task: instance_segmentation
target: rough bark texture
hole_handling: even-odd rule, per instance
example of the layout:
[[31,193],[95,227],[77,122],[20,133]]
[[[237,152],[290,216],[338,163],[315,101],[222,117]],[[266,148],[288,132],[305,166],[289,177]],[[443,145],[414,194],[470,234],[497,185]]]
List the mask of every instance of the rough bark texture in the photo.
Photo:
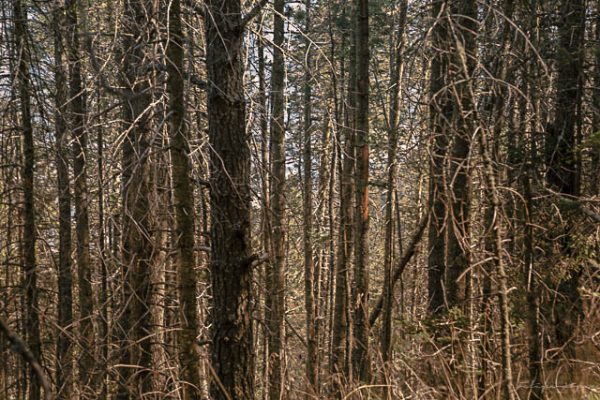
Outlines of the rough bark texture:
[[[38,311],[37,269],[36,262],[36,235],[34,193],[34,168],[35,164],[34,137],[32,122],[31,101],[30,97],[32,92],[31,79],[29,70],[31,66],[31,55],[28,40],[27,13],[20,0],[13,0],[13,13],[14,31],[18,64],[17,71],[18,96],[20,101],[20,127],[22,138],[22,167],[21,171],[23,192],[23,239],[22,243],[25,298],[26,307],[25,312],[25,327],[27,344],[34,359],[41,363],[42,351],[40,337],[40,325]],[[41,383],[37,374],[31,369],[29,376],[29,400],[39,400],[41,396]]]
[[369,293],[369,245],[368,241],[369,219],[369,81],[369,0],[357,0],[356,5],[357,18],[356,23],[356,59],[357,63],[356,80],[356,90],[355,139],[357,162],[355,179],[356,183],[356,220],[354,282],[354,292],[353,341],[352,362],[356,379],[362,382],[368,382],[370,378],[369,337],[369,315],[368,311]]
[[271,221],[272,233],[271,237],[272,261],[267,272],[267,309],[269,334],[268,338],[269,376],[269,399],[278,400],[283,396],[282,372],[284,353],[284,306],[285,278],[284,271],[286,254],[285,247],[285,174],[285,143],[284,110],[284,78],[285,72],[283,48],[284,44],[284,0],[275,0],[274,8],[273,58],[271,76],[271,126],[270,144],[271,166],[270,184],[271,196],[270,204],[271,208]]
[[211,0],[206,3],[207,16],[206,22],[207,64],[208,80],[211,84],[208,93],[209,140],[211,147],[211,257],[210,264],[213,296],[211,353],[213,377],[210,390],[212,398],[216,400],[227,399],[254,400],[254,356],[251,312],[252,298],[252,263],[250,235],[250,208],[251,200],[249,183],[250,163],[250,151],[245,126],[245,103],[243,85],[243,59],[242,48],[243,30],[239,0]]
[[194,246],[194,205],[188,137],[185,118],[184,78],[183,74],[184,62],[183,33],[181,15],[181,4],[179,0],[172,0],[169,9],[169,38],[167,50],[167,91],[169,98],[169,115],[170,150],[172,165],[172,179],[176,226],[177,269],[180,316],[180,329],[178,333],[179,356],[183,385],[182,399],[187,400],[199,400],[201,396],[201,385],[199,371],[200,357],[196,340],[198,333],[198,313],[196,296],[197,278],[195,267]]
[[447,212],[446,203],[444,195],[445,175],[445,159],[447,154],[449,129],[447,125],[452,116],[452,105],[450,101],[450,94],[447,87],[448,61],[447,46],[448,26],[446,4],[438,1],[432,1],[432,17],[435,22],[432,33],[433,58],[431,62],[430,83],[430,126],[432,139],[430,159],[429,206],[431,210],[428,243],[429,254],[428,259],[428,311],[434,316],[444,308],[444,279],[446,267],[446,237],[445,220]]

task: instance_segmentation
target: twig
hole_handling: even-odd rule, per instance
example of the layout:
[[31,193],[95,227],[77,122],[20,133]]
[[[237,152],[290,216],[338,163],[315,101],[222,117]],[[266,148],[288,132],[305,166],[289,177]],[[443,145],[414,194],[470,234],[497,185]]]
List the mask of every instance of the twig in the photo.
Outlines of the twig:
[[0,317],[0,331],[6,335],[14,350],[23,357],[26,362],[30,364],[34,372],[38,378],[44,390],[44,396],[46,400],[52,400],[52,392],[47,378],[41,366],[34,356],[31,351],[21,337],[11,330],[3,319]]

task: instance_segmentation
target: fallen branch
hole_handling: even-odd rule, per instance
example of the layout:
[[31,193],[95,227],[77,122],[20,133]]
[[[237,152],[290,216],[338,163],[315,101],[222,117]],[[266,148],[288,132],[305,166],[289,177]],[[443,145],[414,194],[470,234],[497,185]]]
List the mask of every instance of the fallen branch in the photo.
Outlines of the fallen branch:
[[41,366],[34,356],[31,351],[21,337],[11,330],[4,320],[0,317],[0,332],[3,332],[8,339],[15,351],[22,356],[25,361],[29,363],[40,382],[44,390],[44,396],[46,400],[52,400],[52,393],[50,385],[46,376]]
[[[393,276],[392,277],[391,288],[392,292],[395,284],[400,277],[416,251],[417,246],[422,237],[429,220],[429,214],[426,214],[419,224],[406,250],[399,261],[394,270]],[[370,315],[370,325],[373,326],[380,315],[384,304],[384,293],[382,293],[379,298],[376,305]]]

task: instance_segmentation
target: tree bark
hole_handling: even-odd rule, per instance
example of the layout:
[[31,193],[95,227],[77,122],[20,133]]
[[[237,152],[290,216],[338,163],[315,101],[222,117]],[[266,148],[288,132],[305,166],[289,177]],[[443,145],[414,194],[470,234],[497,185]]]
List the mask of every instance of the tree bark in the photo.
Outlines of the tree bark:
[[310,386],[306,395],[307,399],[319,393],[317,380],[318,374],[318,358],[317,354],[318,340],[316,333],[316,306],[318,301],[315,297],[315,269],[312,238],[313,220],[312,140],[312,63],[311,50],[312,42],[308,36],[311,31],[311,21],[310,16],[312,0],[305,0],[305,24],[304,28],[306,37],[304,41],[305,50],[305,57],[303,91],[304,112],[303,117],[303,145],[303,169],[304,173],[303,204],[303,241],[305,285],[306,334],[307,344],[306,376]]
[[[550,187],[561,194],[575,196],[579,195],[579,169],[577,161],[576,137],[575,128],[581,125],[581,113],[576,112],[581,105],[583,72],[584,47],[585,6],[583,0],[563,0],[560,4],[560,19],[558,32],[559,40],[556,55],[557,74],[555,84],[556,88],[555,113],[552,124],[547,127],[545,150],[547,169],[546,179]],[[583,316],[582,302],[578,289],[582,268],[579,266],[570,268],[558,285],[557,291],[558,295],[553,317],[557,344],[561,346],[567,345],[578,327],[579,321]],[[573,243],[570,238],[575,225],[566,209],[559,207],[566,217],[566,222],[559,239],[562,257],[570,257],[574,255]],[[566,351],[572,353],[573,349],[572,345],[568,345]]]
[[285,277],[285,244],[286,240],[285,217],[285,192],[286,188],[284,98],[284,80],[285,70],[283,49],[284,43],[284,0],[274,0],[274,11],[273,58],[271,76],[271,118],[270,153],[271,159],[270,190],[272,258],[267,274],[267,304],[269,333],[268,340],[269,374],[269,399],[276,400],[283,398],[283,390],[282,371],[284,356],[284,347]]
[[357,378],[360,382],[369,382],[371,374],[369,344],[369,331],[370,333],[368,306],[369,298],[369,245],[368,241],[369,219],[369,67],[370,52],[369,45],[369,0],[356,0],[356,61],[357,65],[356,74],[356,103],[355,126],[356,166],[356,219],[354,281],[354,300],[352,365]]
[[66,133],[67,129],[65,118],[67,103],[67,84],[64,66],[64,49],[63,40],[64,8],[59,5],[55,5],[53,11],[54,50],[55,64],[55,102],[56,108],[55,117],[58,190],[59,214],[59,253],[58,276],[58,326],[56,380],[58,399],[70,400],[73,392],[73,349],[71,341],[73,316],[72,305],[71,220],[71,194],[69,184],[69,159]]
[[431,133],[432,137],[430,162],[429,197],[429,206],[431,210],[428,238],[428,310],[431,316],[438,315],[443,309],[445,303],[444,288],[444,279],[446,271],[446,244],[447,232],[445,226],[446,222],[447,208],[445,198],[445,166],[447,154],[449,129],[448,124],[452,117],[452,105],[449,91],[447,87],[449,65],[446,40],[448,36],[447,3],[432,0],[432,17],[434,21],[432,32],[432,45],[434,54],[431,63],[429,113]]
[[150,197],[149,138],[150,132],[149,109],[152,105],[144,70],[148,61],[146,52],[148,43],[151,39],[145,27],[152,12],[151,0],[129,0],[125,4],[122,32],[123,62],[122,79],[126,87],[123,96],[123,103],[122,107],[125,135],[122,145],[122,233],[123,299],[119,330],[123,340],[120,362],[117,399],[122,400],[141,398],[152,390],[151,379],[151,336],[152,330],[150,314],[151,286],[150,282],[153,248],[153,227]]
[[169,8],[169,35],[166,53],[167,59],[167,91],[169,98],[169,116],[170,150],[172,166],[173,198],[174,202],[176,226],[175,234],[176,238],[178,287],[180,314],[180,329],[178,333],[179,359],[182,377],[182,399],[187,400],[199,400],[201,396],[201,385],[199,371],[200,356],[196,342],[198,334],[198,313],[196,297],[197,278],[194,253],[194,203],[189,154],[188,132],[185,119],[185,115],[184,52],[184,41],[181,14],[181,0],[172,0]]
[[250,164],[250,151],[245,126],[245,103],[243,85],[243,68],[244,62],[242,50],[243,31],[240,0],[211,0],[206,3],[207,16],[206,22],[207,64],[208,80],[211,84],[208,93],[209,140],[212,147],[210,171],[211,181],[211,252],[210,264],[213,296],[211,353],[213,377],[210,390],[213,400],[233,399],[254,400],[254,351],[251,313],[252,299],[252,271],[254,259],[251,255],[250,228],[250,215],[251,199],[249,182]]
[[[392,329],[393,309],[393,288],[394,284],[392,279],[393,271],[394,251],[395,247],[393,238],[394,230],[394,220],[393,216],[396,173],[396,160],[399,131],[399,102],[403,64],[402,59],[404,44],[404,32],[406,24],[408,1],[402,0],[400,4],[397,33],[393,39],[394,47],[390,82],[391,100],[388,121],[388,152],[387,169],[388,173],[387,186],[385,224],[384,269],[383,307],[384,313],[384,318],[381,341],[381,349],[383,361],[388,363],[392,358],[393,333]],[[387,398],[391,397],[391,391],[387,391]]]
[[[25,309],[27,345],[34,359],[42,363],[42,349],[40,337],[40,325],[38,311],[38,300],[36,250],[36,228],[35,219],[36,213],[34,197],[34,172],[35,162],[34,135],[32,123],[31,100],[32,89],[30,72],[31,64],[31,54],[28,41],[27,12],[20,0],[13,0],[13,12],[14,32],[16,43],[16,57],[18,61],[17,70],[18,94],[20,102],[20,127],[22,135],[22,167],[21,171],[23,194],[23,264],[26,311]],[[32,370],[29,375],[29,389],[28,396],[29,400],[39,400],[41,396],[41,384],[39,375]]]
[[80,387],[83,397],[95,399],[96,395],[93,385],[94,370],[96,366],[95,353],[95,339],[93,321],[93,296],[91,280],[90,234],[89,225],[89,200],[87,181],[87,145],[88,137],[86,125],[86,118],[87,110],[85,90],[82,79],[82,60],[80,54],[78,20],[77,16],[79,5],[77,0],[65,0],[69,75],[69,116],[68,123],[73,139],[73,152],[74,192],[76,231],[76,257],[78,272],[79,329],[79,339],[82,349],[79,359],[78,367]]

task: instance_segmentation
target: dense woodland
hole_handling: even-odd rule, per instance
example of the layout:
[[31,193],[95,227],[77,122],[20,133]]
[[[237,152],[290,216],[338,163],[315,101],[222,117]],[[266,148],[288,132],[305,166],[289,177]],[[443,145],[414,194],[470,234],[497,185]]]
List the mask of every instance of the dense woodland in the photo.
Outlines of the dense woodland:
[[600,0],[0,0],[0,399],[184,399],[244,400],[317,399],[598,399],[600,388]]

